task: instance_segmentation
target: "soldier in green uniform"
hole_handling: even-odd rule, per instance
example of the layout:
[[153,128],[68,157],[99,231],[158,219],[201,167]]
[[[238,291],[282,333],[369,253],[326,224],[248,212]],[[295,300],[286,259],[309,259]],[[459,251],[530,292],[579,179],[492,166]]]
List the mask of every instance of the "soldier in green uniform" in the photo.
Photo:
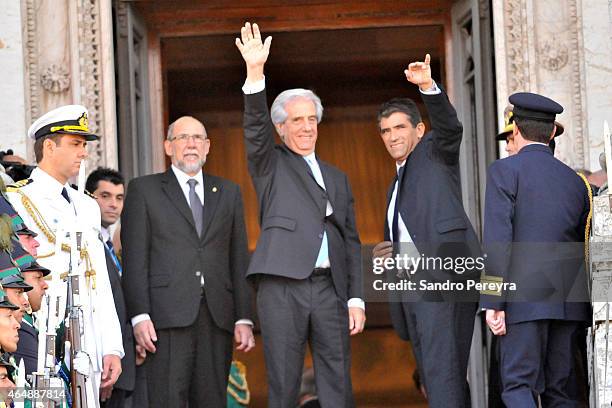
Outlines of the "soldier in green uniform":
[[8,360],[8,353],[6,354],[0,354],[0,408],[5,408],[11,406],[13,401],[10,395],[15,388],[15,384],[12,379],[10,372],[12,366]]

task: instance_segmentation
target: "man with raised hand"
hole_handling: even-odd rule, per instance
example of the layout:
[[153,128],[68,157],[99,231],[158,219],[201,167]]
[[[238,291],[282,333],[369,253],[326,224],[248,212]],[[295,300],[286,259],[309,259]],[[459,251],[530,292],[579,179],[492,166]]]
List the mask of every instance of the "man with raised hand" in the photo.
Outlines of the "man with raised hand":
[[[323,109],[320,100],[312,91],[304,89],[290,89],[279,94],[268,112],[265,86],[264,67],[270,51],[271,36],[263,42],[257,24],[246,23],[241,30],[241,37],[235,40],[246,64],[247,75],[243,90],[245,97],[244,131],[249,171],[256,191],[260,208],[261,234],[246,275],[257,284],[257,305],[263,339],[269,389],[269,408],[283,408],[297,406],[306,342],[311,346],[319,400],[324,407],[344,408],[354,406],[350,373],[350,336],[362,332],[365,322],[361,267],[360,242],[355,223],[353,199],[347,176],[339,170],[321,160],[314,152]],[[275,129],[284,143],[277,145],[274,141]]]
[[[419,93],[428,113],[432,129],[427,133],[416,103],[410,98],[394,98],[382,104],[378,113],[379,134],[393,162],[397,173],[388,190],[384,241],[376,245],[373,252],[374,258],[386,258],[397,252],[409,252],[415,248],[415,252],[424,256],[423,260],[452,259],[456,260],[475,259],[481,254],[478,238],[463,207],[459,174],[459,158],[463,129],[456,112],[442,88],[431,77],[430,57],[428,53],[424,60],[411,63],[404,72],[408,82],[419,87]],[[476,307],[477,293],[456,291],[448,293],[433,291],[419,291],[390,301],[389,306],[393,325],[400,338],[411,341],[420,376],[427,392],[429,407],[448,407],[450,400],[455,408],[471,406],[469,388],[466,378]],[[436,266],[423,268],[408,273],[411,280],[429,283],[433,281],[464,281],[469,277],[479,279],[480,271],[456,268],[448,270]]]

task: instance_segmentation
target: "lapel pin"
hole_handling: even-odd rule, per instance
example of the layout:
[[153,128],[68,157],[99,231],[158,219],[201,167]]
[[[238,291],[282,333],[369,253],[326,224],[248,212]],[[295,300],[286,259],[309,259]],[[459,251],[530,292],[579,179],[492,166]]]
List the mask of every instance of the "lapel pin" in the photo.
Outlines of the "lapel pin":
[[216,186],[212,188],[212,192],[217,192],[217,190],[218,190]]

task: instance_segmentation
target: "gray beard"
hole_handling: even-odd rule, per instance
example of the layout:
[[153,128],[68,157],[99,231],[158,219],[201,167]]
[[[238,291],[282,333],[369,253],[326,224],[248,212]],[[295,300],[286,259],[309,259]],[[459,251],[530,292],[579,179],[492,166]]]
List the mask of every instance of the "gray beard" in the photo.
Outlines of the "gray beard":
[[200,159],[197,163],[191,164],[187,164],[183,161],[177,161],[177,167],[182,171],[187,174],[192,173],[196,173],[201,170],[204,165],[206,160],[204,159]]

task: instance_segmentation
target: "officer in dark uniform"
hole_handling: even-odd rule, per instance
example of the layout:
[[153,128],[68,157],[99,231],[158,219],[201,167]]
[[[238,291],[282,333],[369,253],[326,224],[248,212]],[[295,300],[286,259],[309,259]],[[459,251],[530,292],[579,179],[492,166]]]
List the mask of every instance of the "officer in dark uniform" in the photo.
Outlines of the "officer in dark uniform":
[[13,352],[17,349],[18,336],[17,332],[19,324],[12,313],[16,310],[20,308],[9,301],[5,291],[0,284],[0,352]]
[[[515,125],[513,119],[513,108],[511,105],[507,105],[504,111],[504,127],[500,133],[496,135],[495,141],[506,141],[506,145],[505,149],[509,156],[511,156],[517,153],[514,141],[513,131]],[[549,143],[550,150],[554,153],[556,146],[555,138],[564,133],[564,126],[556,120],[555,123],[555,132],[554,136]]]
[[34,287],[32,291],[28,292],[28,298],[30,305],[30,309],[23,317],[19,331],[19,342],[15,357],[17,361],[24,360],[26,372],[26,376],[37,370],[38,348],[38,331],[35,325],[35,318],[33,313],[40,310],[41,304],[47,285],[45,281],[41,279],[49,275],[51,271],[37,263],[21,246],[15,245],[12,254],[13,258],[19,266],[25,282]]
[[[518,154],[495,162],[489,167],[486,193],[484,234],[483,241],[487,254],[486,273],[493,281],[516,284],[516,289],[487,294],[481,297],[481,306],[486,309],[487,323],[500,342],[500,367],[503,389],[502,398],[507,407],[537,408],[539,398],[543,407],[554,406],[573,406],[577,404],[568,393],[567,384],[571,374],[576,347],[574,334],[579,327],[590,321],[591,315],[584,265],[584,242],[588,232],[590,201],[585,183],[573,170],[555,158],[548,145],[556,130],[555,117],[564,110],[559,104],[544,96],[528,93],[517,93],[508,98],[513,105],[514,137]],[[570,291],[573,297],[574,302],[567,301]]]

